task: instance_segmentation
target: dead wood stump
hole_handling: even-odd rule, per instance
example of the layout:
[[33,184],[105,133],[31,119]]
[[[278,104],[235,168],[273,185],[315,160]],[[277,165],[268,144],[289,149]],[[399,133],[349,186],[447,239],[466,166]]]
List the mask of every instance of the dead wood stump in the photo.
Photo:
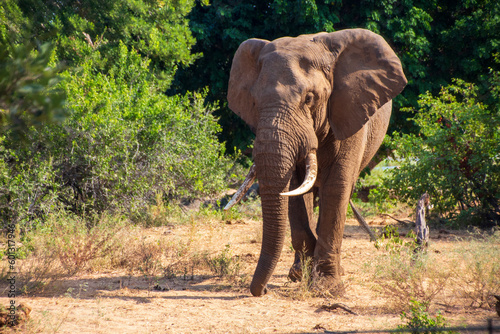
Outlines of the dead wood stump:
[[425,249],[428,245],[429,237],[429,228],[426,224],[425,217],[425,211],[426,207],[430,205],[430,197],[426,191],[421,197],[417,203],[416,214],[416,242],[418,246],[416,250],[421,250]]

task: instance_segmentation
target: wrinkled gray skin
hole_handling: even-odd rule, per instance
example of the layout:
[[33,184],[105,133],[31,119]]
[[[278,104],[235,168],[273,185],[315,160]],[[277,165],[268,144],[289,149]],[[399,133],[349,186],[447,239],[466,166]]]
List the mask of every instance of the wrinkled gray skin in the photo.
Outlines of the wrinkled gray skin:
[[[260,187],[263,216],[263,236],[261,253],[251,286],[251,293],[256,296],[262,295],[279,259],[283,246],[288,216],[292,233],[292,243],[296,253],[296,260],[290,274],[293,279],[293,268],[299,267],[301,253],[314,258],[315,268],[334,286],[340,283],[340,253],[348,203],[360,171],[366,166],[378,149],[387,130],[391,113],[392,99],[401,92],[407,83],[398,58],[381,36],[361,28],[328,33],[279,38],[273,41],[250,39],[241,44],[234,57],[229,81],[228,96],[229,107],[244,120],[256,134],[253,155]],[[312,152],[317,154],[319,172],[316,184],[319,188],[320,205],[318,222],[313,221],[313,191],[297,197],[284,197],[279,194],[300,186],[304,177],[306,155]]]

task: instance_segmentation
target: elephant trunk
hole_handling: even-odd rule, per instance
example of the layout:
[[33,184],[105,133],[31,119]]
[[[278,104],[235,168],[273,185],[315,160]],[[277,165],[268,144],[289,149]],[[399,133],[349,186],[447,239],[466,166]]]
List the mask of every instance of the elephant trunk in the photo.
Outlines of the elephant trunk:
[[[278,129],[264,129],[260,128],[257,132],[254,148],[254,158],[259,186],[262,205],[263,225],[263,236],[260,256],[250,288],[253,296],[260,296],[266,293],[266,286],[278,262],[284,244],[285,234],[287,228],[288,206],[288,198],[280,195],[280,193],[288,191],[290,181],[295,161],[296,153],[289,148],[294,146],[283,145],[285,135]],[[281,137],[278,141],[270,137]]]
[[[262,164],[261,159],[256,157],[257,174],[259,179],[260,194],[262,203],[263,229],[262,243],[260,256],[251,285],[251,293],[255,296],[259,296],[266,293],[266,285],[270,278],[277,264],[284,244],[285,234],[287,226],[288,206],[288,198],[280,195],[281,192],[288,190],[290,177],[280,177],[270,176],[277,167],[273,165]],[[290,171],[291,165],[288,169]]]
[[252,295],[257,296],[261,296],[267,292],[266,285],[270,278],[279,260],[282,249],[284,244],[284,240],[287,223],[288,199],[278,195],[278,194],[262,196],[261,192],[263,219],[263,232],[261,252],[259,259],[250,288]]

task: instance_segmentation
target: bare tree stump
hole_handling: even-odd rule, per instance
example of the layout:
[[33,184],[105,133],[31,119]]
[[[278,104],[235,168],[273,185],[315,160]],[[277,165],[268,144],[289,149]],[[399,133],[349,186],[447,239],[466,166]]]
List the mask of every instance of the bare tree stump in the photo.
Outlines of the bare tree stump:
[[416,241],[418,246],[417,250],[422,250],[427,247],[429,239],[429,228],[426,224],[425,217],[425,209],[430,203],[430,197],[426,191],[421,197],[417,203],[416,214],[416,237],[417,235]]

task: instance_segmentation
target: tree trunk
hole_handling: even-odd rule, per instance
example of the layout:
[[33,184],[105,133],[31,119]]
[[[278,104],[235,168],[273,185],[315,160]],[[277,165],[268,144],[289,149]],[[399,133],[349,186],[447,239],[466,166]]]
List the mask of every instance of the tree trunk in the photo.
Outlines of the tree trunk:
[[416,241],[418,246],[417,250],[421,251],[427,247],[429,239],[429,228],[426,224],[425,217],[425,209],[430,203],[430,197],[427,192],[422,195],[417,204],[416,215],[416,233],[417,237]]

